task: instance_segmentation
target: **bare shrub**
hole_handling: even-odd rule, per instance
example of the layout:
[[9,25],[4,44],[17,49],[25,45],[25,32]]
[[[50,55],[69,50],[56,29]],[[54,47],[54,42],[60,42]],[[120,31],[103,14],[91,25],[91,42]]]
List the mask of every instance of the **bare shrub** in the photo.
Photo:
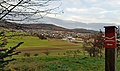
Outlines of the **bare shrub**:
[[30,57],[30,53],[24,53],[25,58],[26,57]]

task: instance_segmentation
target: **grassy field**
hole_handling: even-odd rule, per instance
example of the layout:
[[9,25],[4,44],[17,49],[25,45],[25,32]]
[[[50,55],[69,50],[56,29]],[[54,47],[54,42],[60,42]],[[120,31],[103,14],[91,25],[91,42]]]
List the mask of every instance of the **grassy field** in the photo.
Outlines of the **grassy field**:
[[55,48],[77,48],[83,46],[81,44],[77,44],[65,41],[56,39],[54,39],[42,40],[37,37],[29,36],[16,36],[14,37],[10,38],[12,39],[8,39],[8,43],[9,42],[7,46],[6,47],[12,46],[20,42],[24,42],[25,43],[21,46],[19,47],[22,48],[32,48],[37,47],[42,48],[42,47],[46,48],[50,47],[49,48],[53,47],[53,48],[57,47]]
[[13,69],[11,70],[24,71],[104,71],[105,67],[104,69],[104,58],[93,58],[80,56],[78,57],[55,57],[47,56],[45,57],[33,57],[23,58],[19,58],[15,61],[10,64],[9,63],[9,68]]
[[[105,71],[105,59],[103,58],[98,58],[81,56],[75,57],[69,57],[65,56],[61,57],[49,56],[38,56],[34,57],[23,57],[17,58],[17,60],[10,63],[7,67],[8,67],[13,71]],[[117,61],[117,71],[120,71],[120,58],[118,58]]]
[[81,49],[82,45],[82,43],[74,43],[66,41],[65,41],[58,39],[52,39],[42,40],[37,37],[31,36],[15,36],[8,38],[8,44],[4,47],[9,47],[17,45],[19,42],[23,42],[25,43],[21,45],[17,50],[23,52],[20,54],[24,55],[24,53],[30,53],[32,55],[33,54],[37,54],[35,53],[39,54],[44,55],[44,52],[49,52],[51,56],[52,55],[56,56],[55,55],[57,56],[59,54],[64,55],[65,52],[69,50],[77,50]]
[[[13,71],[104,71],[104,58],[92,58],[86,55],[84,55],[82,48],[82,43],[74,43],[57,39],[54,39],[42,40],[37,37],[31,36],[14,36],[8,38],[8,44],[4,47],[9,47],[17,45],[17,43],[21,42],[25,42],[16,50],[21,51],[21,54],[13,57],[17,59],[18,60],[11,62],[8,66],[7,64],[7,68],[11,69]],[[13,34],[13,33],[9,33],[7,35],[9,36],[11,34]],[[120,60],[118,60],[118,64],[119,62],[120,64]],[[14,33],[14,34],[14,35],[17,34],[19,33]],[[119,64],[117,65],[120,66]]]

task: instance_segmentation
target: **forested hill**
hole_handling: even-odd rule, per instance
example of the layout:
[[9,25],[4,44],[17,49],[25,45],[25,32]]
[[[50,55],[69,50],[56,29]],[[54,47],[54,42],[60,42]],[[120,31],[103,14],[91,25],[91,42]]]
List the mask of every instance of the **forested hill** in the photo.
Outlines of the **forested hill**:
[[38,24],[23,24],[13,23],[5,21],[0,21],[0,27],[3,27],[9,29],[23,30],[30,30],[28,29],[39,30],[46,30],[59,31],[65,31],[74,32],[87,33],[92,33],[96,32],[96,31],[84,29],[79,28],[75,29],[69,29],[58,26],[51,24],[40,23]]
[[38,29],[47,30],[60,31],[68,31],[70,30],[59,26],[58,26],[51,24],[47,24],[41,23],[39,24],[21,24],[21,26],[25,29],[36,29],[37,30]]

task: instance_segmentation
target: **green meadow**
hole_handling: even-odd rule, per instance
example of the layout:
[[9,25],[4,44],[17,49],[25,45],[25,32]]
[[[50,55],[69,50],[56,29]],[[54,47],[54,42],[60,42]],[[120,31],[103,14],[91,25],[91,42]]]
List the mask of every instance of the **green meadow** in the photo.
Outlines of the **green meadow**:
[[[6,69],[13,71],[104,71],[105,69],[105,64],[104,57],[100,58],[101,57],[89,57],[88,53],[83,51],[82,46],[82,42],[78,43],[76,43],[65,41],[58,39],[52,39],[42,40],[37,37],[33,36],[26,36],[22,35],[20,36],[16,36],[8,37],[8,44],[5,46],[6,48],[11,47],[16,45],[20,42],[25,42],[21,46],[17,48],[17,51],[21,51],[22,52],[18,55],[12,57],[18,59],[14,61],[9,63],[10,64],[6,66]],[[12,33],[11,32],[6,34],[8,35],[6,36],[10,36],[12,34],[16,35],[20,34],[24,34],[16,32]],[[120,58],[118,58],[117,63],[118,71],[120,70],[119,65],[120,67]]]
[[80,42],[80,44],[77,44],[65,41],[58,39],[54,39],[42,40],[37,37],[31,36],[13,36],[15,37],[10,37],[12,38],[8,39],[8,44],[5,46],[8,47],[12,46],[20,42],[24,42],[25,43],[18,48],[35,48],[33,47],[42,48],[56,48],[54,47],[59,48],[77,48],[82,46]]
[[93,58],[81,56],[77,57],[73,58],[75,57],[59,57],[45,56],[43,57],[39,56],[37,57],[33,57],[23,58],[25,57],[21,58],[18,58],[16,61],[12,62],[8,65],[11,70],[20,71],[104,71],[105,67],[104,69],[104,58]]

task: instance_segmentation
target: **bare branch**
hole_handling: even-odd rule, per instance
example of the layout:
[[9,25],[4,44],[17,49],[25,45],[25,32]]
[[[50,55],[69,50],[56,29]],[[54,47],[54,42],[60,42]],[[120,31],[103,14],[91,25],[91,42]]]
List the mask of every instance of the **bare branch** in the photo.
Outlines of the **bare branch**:
[[[48,14],[57,14],[57,12],[54,12],[60,7],[62,3],[57,4],[53,2],[61,1],[59,0],[13,0],[15,1],[11,0],[13,1],[9,0],[3,0],[1,1],[0,2],[0,19],[1,21],[4,17],[5,20],[18,21],[23,21],[27,19],[31,19],[31,17],[35,16],[39,16],[39,19],[42,18]],[[38,19],[37,17],[36,19]]]
[[8,14],[17,6],[21,3],[22,3],[23,0],[22,0],[12,8],[4,15],[0,18],[0,21],[2,19]]

